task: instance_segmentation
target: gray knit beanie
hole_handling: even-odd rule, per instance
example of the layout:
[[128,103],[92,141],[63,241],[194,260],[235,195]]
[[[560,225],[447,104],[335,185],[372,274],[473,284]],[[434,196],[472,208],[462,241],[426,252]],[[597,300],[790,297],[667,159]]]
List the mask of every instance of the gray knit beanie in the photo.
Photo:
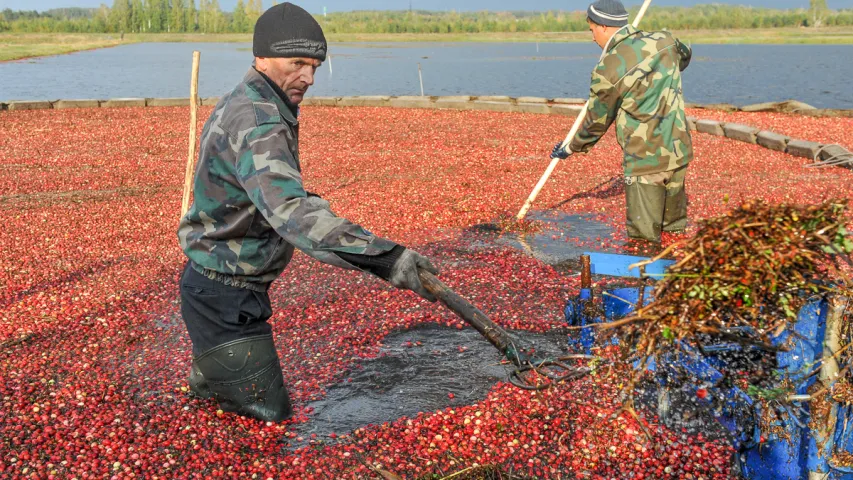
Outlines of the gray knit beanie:
[[622,3],[618,0],[598,0],[588,7],[587,15],[590,21],[599,25],[614,27],[620,27],[625,26],[628,22],[628,13]]
[[321,27],[315,19],[305,10],[289,2],[271,7],[260,16],[255,25],[253,43],[253,53],[255,57],[297,57],[312,58],[325,61],[327,51],[327,43]]

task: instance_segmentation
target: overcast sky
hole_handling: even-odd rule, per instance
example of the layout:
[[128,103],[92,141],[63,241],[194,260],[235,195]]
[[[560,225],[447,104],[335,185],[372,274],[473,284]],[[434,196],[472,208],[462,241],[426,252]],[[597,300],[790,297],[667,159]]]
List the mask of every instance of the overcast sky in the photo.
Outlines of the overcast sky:
[[[434,10],[535,10],[583,10],[591,0],[535,0],[524,2],[512,0],[412,0],[413,7],[417,9]],[[314,13],[322,13],[324,5],[330,11],[344,11],[364,9],[387,10],[409,9],[409,0],[297,0],[293,2]],[[111,6],[114,0],[0,0],[0,9],[9,8],[15,10],[44,10],[60,7],[96,7],[103,3]],[[678,5],[685,6],[706,3],[722,3],[752,5],[758,7],[791,8],[808,7],[808,0],[655,0],[653,5]],[[829,7],[834,9],[853,8],[853,0],[827,0]],[[232,10],[238,0],[220,0],[220,5],[223,10]],[[642,2],[639,0],[625,0],[626,5],[635,5]],[[263,0],[264,7],[272,6],[272,0]]]

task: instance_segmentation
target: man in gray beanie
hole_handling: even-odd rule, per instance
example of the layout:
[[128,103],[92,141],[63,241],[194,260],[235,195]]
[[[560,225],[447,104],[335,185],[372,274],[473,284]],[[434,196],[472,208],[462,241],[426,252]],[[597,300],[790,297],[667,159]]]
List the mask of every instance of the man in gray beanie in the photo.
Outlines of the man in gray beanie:
[[398,288],[411,290],[431,302],[436,300],[420,283],[418,271],[438,272],[427,258],[333,214],[328,202],[304,189],[298,147],[298,106],[314,81],[314,73],[326,56],[327,44],[320,26],[312,16],[294,4],[286,3],[269,8],[257,21],[253,42],[254,64],[237,87],[222,97],[204,126],[194,185],[194,202],[178,228],[180,245],[188,258],[180,283],[182,317],[193,345],[193,359],[189,379],[190,390],[197,396],[216,399],[222,410],[275,423],[289,417],[292,410],[268,319],[273,315],[268,291],[271,284],[286,268],[296,248],[319,261],[347,269],[360,270],[374,274]]
[[627,234],[632,237],[660,243],[662,231],[675,232],[685,229],[687,222],[687,198],[684,185],[687,167],[693,156],[692,140],[688,131],[683,97],[681,72],[688,66],[692,51],[668,32],[644,32],[628,24],[628,13],[619,0],[598,0],[587,8],[587,19],[594,42],[604,50],[602,56],[592,73],[588,112],[581,126],[567,148],[558,143],[552,152],[552,158],[568,158],[572,153],[589,152],[615,121],[617,139],[623,150],[623,168],[626,186]]

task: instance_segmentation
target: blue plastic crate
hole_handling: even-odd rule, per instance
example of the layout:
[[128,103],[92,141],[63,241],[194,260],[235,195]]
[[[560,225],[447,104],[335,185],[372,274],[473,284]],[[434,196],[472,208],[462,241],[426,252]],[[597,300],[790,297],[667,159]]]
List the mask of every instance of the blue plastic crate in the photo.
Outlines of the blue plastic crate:
[[[760,432],[756,423],[744,419],[760,416],[759,405],[743,391],[722,385],[720,369],[726,367],[723,353],[744,348],[737,344],[720,344],[704,350],[704,355],[684,344],[679,352],[657,359],[647,368],[663,372],[668,369],[688,372],[695,379],[693,391],[701,387],[708,392],[705,403],[716,399],[723,406],[713,411],[715,419],[733,434],[735,446],[739,451],[738,465],[744,478],[751,480],[765,480],[809,479],[809,472],[821,472],[820,478],[853,480],[853,470],[839,467],[830,462],[835,451],[853,452],[853,408],[837,404],[837,423],[830,440],[819,448],[809,425],[810,421],[807,402],[791,414],[795,416],[780,426],[789,440]],[[798,386],[796,393],[804,396],[816,380],[816,376],[806,377],[814,369],[813,364],[823,356],[823,343],[828,305],[824,298],[817,297],[800,310],[793,332],[784,332],[773,341],[778,344],[785,342],[793,335],[793,349],[777,354],[777,364]],[[596,323],[613,321],[630,314],[639,300],[639,288],[619,288],[602,293],[600,313],[594,318],[588,318],[586,303],[592,301],[593,291],[584,288],[577,297],[568,301],[564,311],[567,324],[574,326],[585,326]],[[639,277],[639,272],[626,267],[645,259],[638,257],[590,253],[592,273],[602,275]],[[586,328],[574,332],[569,338],[570,348],[589,353],[596,344],[595,328]],[[644,268],[647,276],[661,276],[671,262],[659,261]],[[644,288],[644,304],[650,303],[654,295],[653,287]],[[664,388],[667,375],[658,375]]]

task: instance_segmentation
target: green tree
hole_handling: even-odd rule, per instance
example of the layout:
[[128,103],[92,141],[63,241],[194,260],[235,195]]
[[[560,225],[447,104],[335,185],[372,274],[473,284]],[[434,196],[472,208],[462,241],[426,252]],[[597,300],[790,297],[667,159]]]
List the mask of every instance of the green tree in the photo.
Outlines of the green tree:
[[149,19],[151,23],[151,32],[165,32],[169,31],[169,23],[168,25],[169,15],[168,0],[147,0],[149,7]]
[[157,33],[161,32],[158,12],[159,6],[159,0],[145,0],[144,29],[148,32]]
[[233,13],[231,29],[235,32],[240,33],[246,32],[248,23],[247,17],[246,8],[242,0],[238,0]]
[[247,31],[252,31],[257,20],[263,12],[263,6],[261,0],[248,0],[245,10],[246,10]]
[[145,16],[145,10],[142,0],[131,0],[130,5],[130,16],[129,29],[133,32],[144,32]]
[[828,10],[827,4],[826,0],[810,0],[810,16],[812,20],[812,25],[816,28],[821,26]]
[[207,34],[207,30],[209,22],[208,18],[211,14],[210,9],[210,0],[199,0],[199,7],[197,24],[198,26],[198,30]]
[[195,4],[195,0],[188,0],[185,4],[185,19],[184,23],[186,27],[186,32],[195,32],[197,29],[197,22],[198,24],[197,13]]
[[186,32],[185,13],[185,9],[184,0],[171,0],[171,11],[169,17],[169,31],[174,32]]
[[109,21],[109,27],[112,32],[125,32],[130,30],[130,6],[128,0],[114,0],[113,6],[110,10]]
[[226,27],[225,19],[220,9],[218,0],[202,0],[205,10],[204,8],[203,20],[200,20],[200,31],[207,33],[219,33],[224,31]]
[[109,16],[110,10],[105,4],[101,4],[100,6],[94,14],[93,23],[92,28],[94,32],[104,32],[108,31]]

